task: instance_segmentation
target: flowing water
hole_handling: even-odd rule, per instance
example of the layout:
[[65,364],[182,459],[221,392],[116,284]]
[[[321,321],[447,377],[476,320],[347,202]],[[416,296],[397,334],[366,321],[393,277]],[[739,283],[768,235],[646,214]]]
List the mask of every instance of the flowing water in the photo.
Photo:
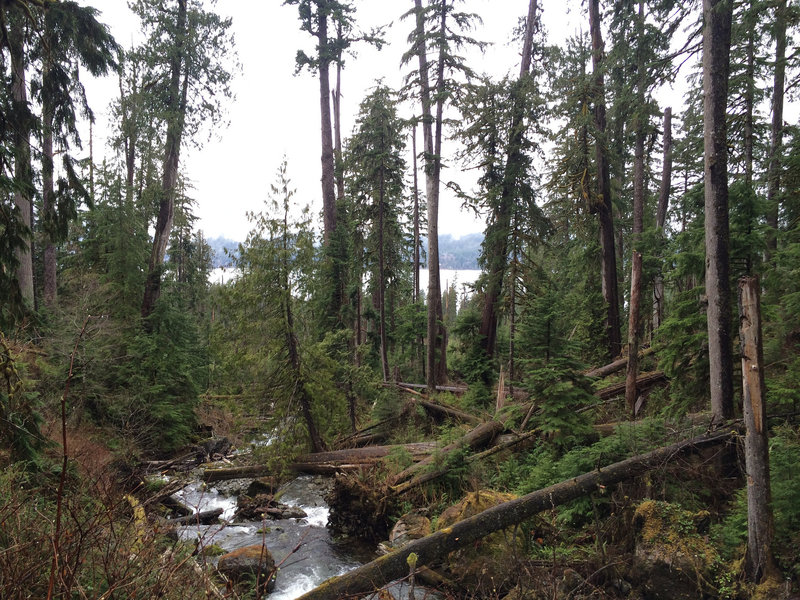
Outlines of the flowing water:
[[[297,598],[330,577],[343,574],[374,558],[374,549],[351,543],[345,544],[332,539],[327,528],[329,509],[324,500],[325,479],[318,476],[301,476],[285,485],[279,492],[280,502],[301,508],[309,515],[306,519],[286,519],[204,526],[188,526],[180,528],[179,535],[186,540],[197,540],[202,547],[214,544],[227,551],[263,542],[272,554],[279,568],[274,591],[268,596],[268,600],[291,600]],[[236,497],[222,495],[215,488],[205,489],[198,483],[192,483],[175,496],[196,512],[222,508],[224,521],[232,519],[236,508]],[[408,599],[407,587],[403,582],[390,586],[389,590],[397,600]],[[434,592],[417,587],[416,600],[439,598]]]

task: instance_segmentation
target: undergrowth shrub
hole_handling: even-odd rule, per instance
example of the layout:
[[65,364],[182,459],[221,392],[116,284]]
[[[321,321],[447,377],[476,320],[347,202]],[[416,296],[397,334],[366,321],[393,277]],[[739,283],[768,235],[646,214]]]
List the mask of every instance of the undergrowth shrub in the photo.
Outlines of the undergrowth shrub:
[[167,540],[146,518],[139,502],[132,497],[124,498],[107,489],[99,493],[84,482],[69,486],[62,497],[62,530],[58,539],[53,539],[57,501],[52,492],[54,484],[41,476],[35,477],[13,465],[0,472],[0,596],[5,600],[18,600],[47,597],[54,551],[57,556],[52,598],[63,600],[76,598],[87,599],[124,598],[132,600],[150,600],[157,597],[166,600],[199,600],[207,598],[205,584],[192,567],[192,546]]
[[[800,493],[800,479],[797,475],[797,466],[800,462],[800,429],[785,426],[776,429],[770,439],[770,476],[775,533],[773,548],[777,561],[785,574],[796,581],[800,581]],[[743,557],[747,540],[747,489],[742,487],[736,494],[729,512],[722,522],[712,527],[712,535],[724,558],[731,560]]]
[[[665,430],[663,424],[656,421],[645,421],[633,426],[619,426],[613,434],[587,446],[578,447],[565,452],[559,445],[551,444],[540,445],[524,455],[512,458],[504,462],[491,482],[494,488],[510,490],[521,495],[529,493],[624,459],[647,451],[664,444]],[[581,524],[593,519],[595,510],[608,504],[608,496],[599,496],[598,498],[584,497],[563,505],[558,510],[558,520],[565,524]]]

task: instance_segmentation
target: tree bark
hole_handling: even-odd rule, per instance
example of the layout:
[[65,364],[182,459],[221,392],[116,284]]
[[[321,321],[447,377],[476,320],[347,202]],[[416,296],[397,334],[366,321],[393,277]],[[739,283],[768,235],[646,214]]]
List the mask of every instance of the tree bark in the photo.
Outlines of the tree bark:
[[189,74],[185,70],[185,56],[184,41],[187,28],[187,0],[178,0],[178,10],[176,20],[176,30],[182,34],[177,36],[170,66],[170,83],[168,96],[166,101],[168,118],[159,211],[155,227],[153,245],[149,262],[141,314],[146,320],[153,312],[161,291],[161,279],[165,255],[174,219],[174,207],[179,168],[180,153],[186,112]]
[[[664,233],[671,186],[672,164],[672,117],[671,106],[664,109],[663,122],[663,156],[662,175],[657,207],[656,224],[658,235],[663,237]],[[663,321],[664,315],[664,284],[662,275],[659,271],[655,278],[653,296],[653,330],[658,329]]]
[[321,143],[321,165],[322,173],[321,180],[323,207],[323,241],[326,246],[329,242],[336,227],[337,216],[336,212],[335,175],[331,119],[329,71],[330,58],[325,55],[328,51],[328,18],[326,10],[318,5],[317,10],[317,34],[319,49],[318,67],[320,91]]
[[390,376],[388,357],[385,306],[385,293],[386,289],[385,276],[385,259],[384,244],[385,176],[384,169],[382,166],[380,170],[379,193],[378,220],[378,250],[379,254],[378,267],[379,271],[378,276],[379,325],[380,345],[380,353],[383,381],[388,383]]
[[781,149],[783,145],[783,113],[785,89],[786,49],[787,42],[786,29],[786,0],[780,0],[776,8],[775,23],[775,33],[776,41],[772,109],[771,136],[767,183],[767,258],[769,262],[777,249],[777,233],[780,208],[778,195],[781,181]]
[[635,130],[633,189],[632,265],[628,333],[628,361],[626,375],[626,404],[631,415],[636,415],[638,363],[638,352],[641,336],[642,257],[640,245],[644,227],[644,207],[646,191],[645,182],[645,144],[646,130],[645,77],[642,55],[644,31],[644,2],[640,0],[636,21],[637,39],[636,47],[637,67]]
[[733,415],[733,356],[732,343],[730,271],[726,109],[727,103],[732,10],[729,0],[704,0],[703,59],[704,111],[705,246],[706,250],[705,271],[705,282],[708,301],[707,319],[708,325],[711,401],[712,413],[717,421],[729,420]]
[[618,282],[616,259],[609,165],[606,149],[606,116],[604,78],[603,74],[604,50],[600,19],[599,0],[589,0],[590,28],[592,44],[592,60],[595,83],[596,104],[594,114],[597,133],[596,148],[596,162],[598,185],[598,197],[592,205],[593,212],[597,212],[600,228],[602,294],[607,307],[606,328],[607,345],[610,360],[614,360],[621,352],[621,341]]
[[[424,11],[421,0],[414,0],[416,21],[417,53],[419,65],[420,89],[426,182],[426,191],[428,226],[428,255],[427,259],[429,275],[427,295],[427,335],[426,382],[430,393],[434,393],[436,385],[446,382],[446,333],[443,326],[438,245],[438,212],[442,116],[443,106],[444,65],[441,55],[437,67],[437,106],[435,143],[434,136],[431,93],[424,24]],[[443,13],[442,22],[446,18]]]
[[436,449],[436,443],[413,443],[401,445],[375,446],[318,452],[299,456],[289,466],[296,471],[328,474],[370,466],[399,450],[403,450],[411,456],[414,461],[419,461],[430,456]]
[[[337,201],[342,202],[345,192],[342,159],[341,120],[341,55],[336,65],[336,87],[332,94],[332,98],[334,111],[334,145],[335,161],[336,189]],[[337,33],[338,38],[341,42],[341,25],[338,26]]]
[[[53,217],[55,209],[54,202],[54,177],[53,124],[54,106],[49,94],[43,92],[42,108],[42,211],[46,218]],[[43,272],[44,277],[43,286],[43,299],[45,306],[52,309],[56,305],[57,297],[57,274],[56,249],[52,234],[45,227],[45,240]],[[48,77],[48,72],[51,68],[51,59],[46,56],[43,60],[43,79]]]
[[745,460],[747,476],[748,521],[748,539],[745,566],[745,571],[749,580],[756,583],[775,571],[775,563],[771,548],[774,532],[771,500],[768,439],[761,322],[759,277],[744,277],[739,280],[739,306],[744,420],[746,428],[745,443]]
[[629,322],[628,335],[628,355],[627,360],[625,397],[627,407],[630,413],[635,416],[636,401],[638,396],[637,379],[639,371],[638,358],[638,352],[640,336],[640,320],[642,265],[642,253],[634,251],[632,259],[632,268]]
[[700,437],[678,443],[618,462],[498,505],[423,538],[418,539],[392,552],[343,575],[328,580],[313,590],[301,596],[299,600],[333,600],[352,595],[369,593],[388,582],[406,575],[408,571],[407,558],[412,553],[417,554],[417,566],[428,565],[457,549],[469,545],[491,533],[516,525],[542,511],[594,492],[601,486],[607,487],[647,472],[692,451],[728,442],[734,433],[726,431]]
[[21,116],[17,121],[13,134],[14,154],[14,179],[17,187],[14,193],[14,203],[19,211],[23,226],[25,241],[23,247],[16,249],[15,254],[18,264],[16,271],[16,277],[22,298],[31,308],[35,307],[33,268],[32,227],[32,180],[30,148],[30,119],[26,116],[28,112],[26,83],[25,22],[23,15],[18,11],[10,28],[8,39],[11,63],[11,92],[16,114]]

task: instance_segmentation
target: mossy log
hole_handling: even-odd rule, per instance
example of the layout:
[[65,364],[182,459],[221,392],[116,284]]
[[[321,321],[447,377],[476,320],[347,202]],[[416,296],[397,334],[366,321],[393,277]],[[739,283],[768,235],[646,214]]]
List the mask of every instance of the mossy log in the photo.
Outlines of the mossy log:
[[437,456],[445,456],[450,452],[456,449],[463,447],[477,448],[490,442],[496,436],[504,431],[504,425],[498,421],[490,421],[479,425],[457,440],[448,445],[443,447],[434,454],[409,467],[391,479],[391,485],[396,485],[403,481],[413,477],[417,474],[425,467],[433,463]]
[[[520,435],[513,434],[501,441],[498,439],[496,444],[481,453],[469,456],[467,462],[471,463],[486,458],[523,442],[539,435],[539,431],[531,431]],[[399,495],[413,488],[442,476],[447,473],[448,469],[447,467],[420,473],[410,480],[401,483],[390,488],[394,494]]]
[[662,466],[680,456],[696,450],[729,442],[737,434],[733,431],[722,431],[684,441],[621,461],[498,505],[423,538],[411,542],[399,549],[338,577],[331,578],[313,590],[301,596],[299,600],[331,600],[372,592],[393,580],[403,577],[408,574],[408,555],[416,553],[418,566],[428,565],[455,550],[477,541],[492,533],[520,523],[526,519],[540,512],[596,491],[599,486],[609,486],[637,476],[649,470]]

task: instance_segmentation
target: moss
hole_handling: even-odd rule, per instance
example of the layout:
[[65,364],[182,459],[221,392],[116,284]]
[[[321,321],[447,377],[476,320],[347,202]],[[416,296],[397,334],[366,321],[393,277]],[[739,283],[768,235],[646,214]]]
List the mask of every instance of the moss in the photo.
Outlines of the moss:
[[718,561],[717,551],[706,538],[698,533],[698,523],[708,520],[709,512],[691,513],[674,504],[651,500],[646,500],[639,505],[635,512],[635,521],[640,528],[641,541],[648,546],[648,553],[651,558],[669,561],[668,557],[684,556],[694,561],[700,560],[703,568],[709,568]]

